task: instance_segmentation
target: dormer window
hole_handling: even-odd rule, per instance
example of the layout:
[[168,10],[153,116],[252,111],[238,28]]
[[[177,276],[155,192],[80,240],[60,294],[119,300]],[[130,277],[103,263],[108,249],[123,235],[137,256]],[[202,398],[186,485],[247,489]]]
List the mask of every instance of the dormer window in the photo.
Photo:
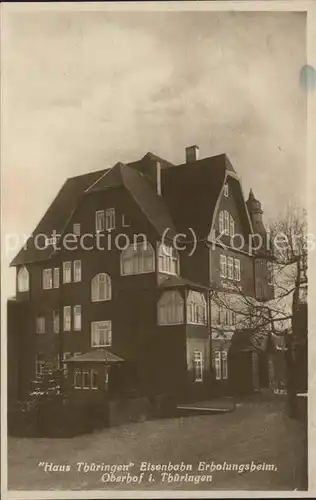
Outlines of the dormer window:
[[227,181],[224,186],[224,196],[227,197],[229,196],[229,189]]
[[179,257],[177,251],[173,247],[162,244],[161,243],[159,247],[158,258],[158,268],[159,272],[175,275],[179,274]]
[[18,286],[18,291],[20,292],[24,292],[29,291],[29,273],[26,267],[21,267],[18,272],[18,278],[17,276]]

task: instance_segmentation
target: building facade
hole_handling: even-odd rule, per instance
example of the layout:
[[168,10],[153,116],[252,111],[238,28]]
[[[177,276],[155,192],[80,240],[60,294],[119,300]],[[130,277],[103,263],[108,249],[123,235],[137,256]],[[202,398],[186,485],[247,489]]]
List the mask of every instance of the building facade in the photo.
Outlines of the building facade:
[[[199,160],[197,146],[186,148],[186,163],[174,165],[151,153],[146,154],[140,161],[127,164],[118,163],[112,168],[75,177],[67,180],[25,246],[11,263],[16,269],[16,297],[8,302],[8,349],[9,399],[24,399],[30,389],[30,385],[45,365],[62,369],[62,389],[80,400],[104,398],[135,392],[148,395],[171,394],[180,398],[209,396],[216,387],[221,391],[229,387],[230,371],[230,351],[234,339],[249,327],[249,323],[239,321],[235,306],[241,298],[261,303],[273,297],[270,262],[264,247],[266,235],[262,220],[262,208],[251,192],[246,203],[238,176],[225,154]],[[250,368],[243,377],[250,378],[250,387],[256,387],[259,371],[256,349],[248,346],[232,363],[245,367],[245,358],[250,359]],[[255,244],[256,238],[262,240],[261,245]]]

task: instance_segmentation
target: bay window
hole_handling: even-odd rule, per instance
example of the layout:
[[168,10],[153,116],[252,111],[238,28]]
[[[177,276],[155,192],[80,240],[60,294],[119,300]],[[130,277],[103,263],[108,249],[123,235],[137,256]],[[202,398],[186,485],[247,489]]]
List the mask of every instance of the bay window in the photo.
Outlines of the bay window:
[[207,310],[206,301],[204,295],[200,292],[190,290],[188,294],[187,301],[187,322],[193,324],[207,325]]
[[158,303],[158,324],[163,325],[182,324],[184,320],[184,301],[179,291],[165,291],[162,295]]
[[21,267],[18,272],[17,280],[18,284],[18,291],[21,292],[29,291],[29,273],[26,267]]
[[121,256],[121,275],[131,275],[147,273],[155,271],[155,254],[154,250],[152,246],[149,242],[143,241],[145,242],[130,245],[122,251]]

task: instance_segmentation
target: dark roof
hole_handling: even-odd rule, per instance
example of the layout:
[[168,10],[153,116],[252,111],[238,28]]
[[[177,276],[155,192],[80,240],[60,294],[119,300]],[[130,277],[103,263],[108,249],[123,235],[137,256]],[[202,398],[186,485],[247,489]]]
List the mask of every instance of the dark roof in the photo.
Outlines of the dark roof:
[[207,286],[194,282],[182,277],[178,276],[168,276],[168,277],[164,279],[160,282],[159,287],[166,288],[171,288],[175,287],[177,288],[183,286],[181,287],[186,287],[190,288],[207,290],[208,288]]
[[159,236],[163,235],[166,228],[169,228],[168,237],[174,237],[177,233],[165,202],[163,196],[158,196],[154,187],[148,178],[140,171],[122,163],[117,163],[110,172],[103,176],[92,188],[88,189],[88,193],[103,190],[116,185],[124,186],[128,191],[156,230]]
[[224,183],[227,164],[227,159],[225,154],[178,166],[164,170],[162,183],[164,187],[164,194],[172,217],[179,232],[183,232],[187,235],[189,226],[194,232],[195,236],[199,239],[206,238],[210,231],[213,215],[216,205],[217,200],[221,192]]
[[76,355],[64,361],[65,362],[93,362],[109,364],[124,362],[124,359],[112,353],[104,348],[95,348],[85,353]]
[[25,247],[22,248],[11,263],[11,266],[15,266],[36,261],[42,261],[48,259],[54,251],[53,245],[41,250],[44,243],[44,237],[39,238],[37,243],[39,248],[36,247],[34,240],[36,236],[42,234],[50,237],[52,232],[55,230],[57,234],[62,233],[72,213],[75,209],[81,197],[83,196],[85,189],[96,181],[106,170],[101,170],[71,178],[66,181],[54,200],[37,226],[32,235],[28,240]]
[[[163,235],[168,227],[167,238],[173,238],[176,234],[183,233],[188,234],[188,228],[192,228],[196,238],[201,239],[206,238],[210,232],[214,211],[225,180],[226,171],[236,174],[226,155],[223,154],[189,163],[176,166],[152,153],[147,153],[141,160],[127,164],[117,163],[114,167],[68,179],[47,211],[33,233],[27,244],[12,261],[11,266],[20,265],[37,261],[44,261],[51,257],[54,251],[53,244],[43,250],[35,247],[34,242],[34,237],[42,232],[49,238],[54,230],[59,234],[63,234],[69,220],[78,205],[84,197],[96,192],[120,186],[127,190],[151,223],[159,236]],[[162,196],[157,195],[156,184],[156,169],[157,161],[161,163],[162,177]],[[248,213],[242,195],[240,194],[241,205],[245,221]],[[43,238],[37,241],[42,248],[43,244]]]

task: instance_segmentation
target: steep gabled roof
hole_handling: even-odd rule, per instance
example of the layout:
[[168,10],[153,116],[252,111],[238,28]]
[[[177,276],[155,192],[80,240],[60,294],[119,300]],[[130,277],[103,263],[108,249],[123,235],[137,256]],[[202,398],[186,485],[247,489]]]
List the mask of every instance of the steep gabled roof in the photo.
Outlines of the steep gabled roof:
[[48,259],[51,255],[54,249],[51,245],[45,249],[41,249],[44,245],[44,236],[38,240],[36,247],[34,239],[37,235],[43,234],[49,237],[55,229],[57,233],[62,233],[69,218],[76,207],[85,190],[99,178],[104,174],[106,170],[101,170],[67,179],[54,200],[35,229],[32,235],[28,240],[26,244],[19,252],[10,265],[15,266],[36,261],[42,261]]
[[[34,237],[41,233],[49,237],[54,230],[59,234],[63,234],[69,220],[83,197],[101,191],[120,186],[127,190],[155,229],[158,235],[162,236],[167,230],[167,240],[180,233],[191,234],[193,230],[196,239],[206,239],[209,233],[219,197],[221,193],[227,173],[236,174],[226,155],[223,154],[176,166],[152,153],[147,153],[141,160],[126,164],[118,163],[112,168],[98,171],[68,179],[36,228],[32,236],[28,241],[26,247],[21,250],[12,262],[13,266],[39,261],[47,260],[55,252],[52,245],[43,250],[35,248]],[[157,162],[161,164],[162,186],[162,196],[157,195]],[[43,247],[43,241],[38,243]]]

